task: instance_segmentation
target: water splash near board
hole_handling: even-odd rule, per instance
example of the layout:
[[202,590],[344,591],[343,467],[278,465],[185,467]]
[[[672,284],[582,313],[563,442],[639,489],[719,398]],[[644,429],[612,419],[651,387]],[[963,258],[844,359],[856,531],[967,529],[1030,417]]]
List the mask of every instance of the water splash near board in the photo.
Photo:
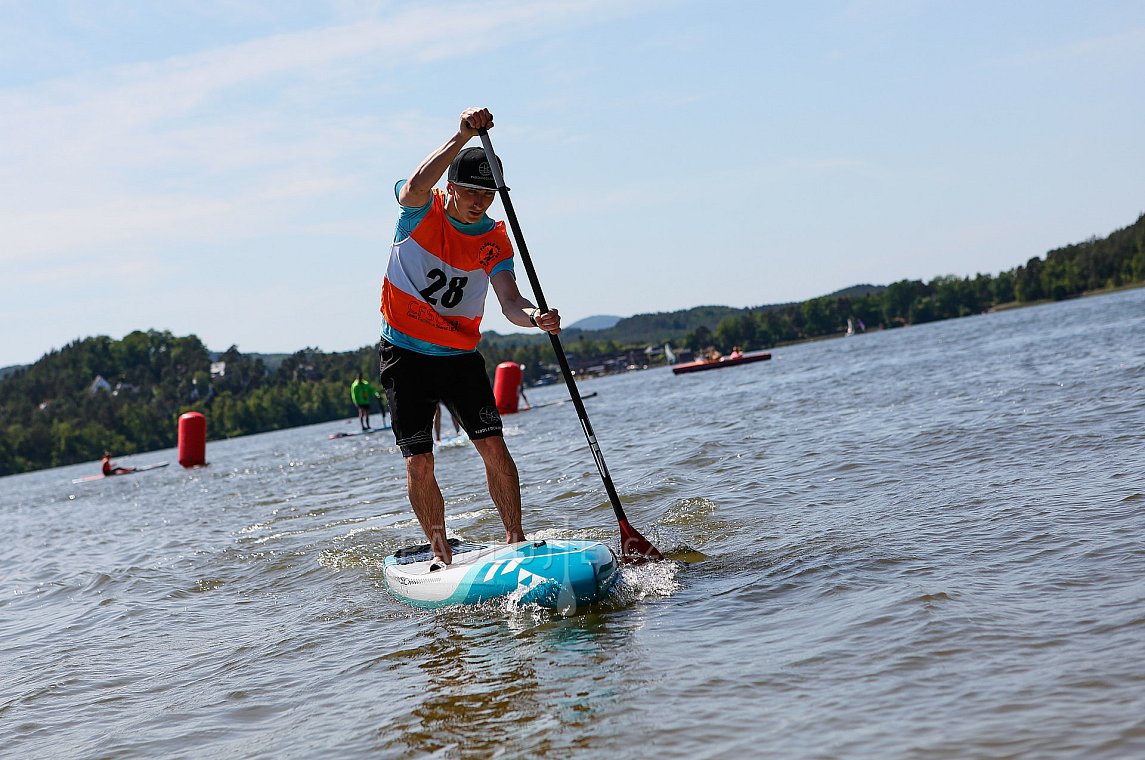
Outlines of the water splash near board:
[[439,450],[444,449],[452,449],[464,447],[470,442],[470,439],[465,431],[463,430],[444,437],[441,440],[434,443],[434,448]]

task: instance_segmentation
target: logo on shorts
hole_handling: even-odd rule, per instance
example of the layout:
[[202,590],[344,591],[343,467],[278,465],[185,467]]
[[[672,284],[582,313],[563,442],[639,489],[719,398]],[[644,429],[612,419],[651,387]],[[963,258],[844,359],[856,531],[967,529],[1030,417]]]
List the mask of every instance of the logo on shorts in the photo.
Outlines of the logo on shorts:
[[501,421],[500,416],[495,406],[485,406],[480,410],[479,415],[481,421],[488,425],[498,425]]

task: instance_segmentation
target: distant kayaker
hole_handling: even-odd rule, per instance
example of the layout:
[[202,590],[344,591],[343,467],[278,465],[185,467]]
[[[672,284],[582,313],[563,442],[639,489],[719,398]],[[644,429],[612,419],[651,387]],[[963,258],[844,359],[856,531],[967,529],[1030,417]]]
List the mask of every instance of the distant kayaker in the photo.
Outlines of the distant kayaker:
[[[369,418],[372,400],[376,398],[380,399],[380,394],[363,376],[360,371],[355,381],[352,382],[350,389],[351,397],[358,410],[359,421],[363,431],[371,428]],[[383,427],[385,423],[385,409],[382,405]]]
[[728,357],[730,359],[738,359],[743,357],[743,353],[738,345],[733,347]]
[[124,474],[134,472],[134,468],[117,466],[112,462],[110,452],[105,450],[101,462],[103,476],[110,476]]
[[[394,187],[400,211],[382,290],[382,318],[379,363],[382,386],[390,405],[391,425],[406,462],[409,502],[434,552],[434,569],[452,563],[452,551],[446,538],[444,500],[434,473],[433,420],[439,401],[448,403],[484,461],[490,494],[504,523],[506,543],[523,541],[519,474],[503,438],[502,423],[482,356],[476,351],[487,292],[491,283],[505,318],[519,327],[536,327],[553,334],[560,332],[560,316],[555,309],[543,312],[519,292],[513,270],[513,247],[503,222],[495,222],[486,214],[497,193],[489,159],[482,148],[465,146],[481,129],[493,128],[493,117],[487,108],[470,108],[461,113],[458,130]],[[445,191],[434,188],[448,169]]]

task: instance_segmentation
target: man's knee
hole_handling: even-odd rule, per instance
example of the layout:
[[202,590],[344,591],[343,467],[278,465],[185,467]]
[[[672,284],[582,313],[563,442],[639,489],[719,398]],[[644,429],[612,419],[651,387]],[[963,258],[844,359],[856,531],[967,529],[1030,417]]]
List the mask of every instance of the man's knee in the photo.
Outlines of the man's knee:
[[510,460],[511,456],[502,436],[491,436],[475,440],[474,444],[478,451],[485,461],[490,463],[499,461]]
[[406,458],[407,473],[411,480],[422,480],[433,477],[434,467],[434,462],[432,453],[425,453],[421,454],[415,454]]

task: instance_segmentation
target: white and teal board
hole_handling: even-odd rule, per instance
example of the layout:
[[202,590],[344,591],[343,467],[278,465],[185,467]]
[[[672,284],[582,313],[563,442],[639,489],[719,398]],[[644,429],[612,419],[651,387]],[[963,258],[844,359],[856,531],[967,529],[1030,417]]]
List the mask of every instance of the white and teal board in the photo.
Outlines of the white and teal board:
[[450,540],[453,550],[453,563],[444,569],[429,571],[432,555],[428,545],[405,548],[387,556],[384,561],[384,575],[387,586],[400,599],[415,606],[428,608],[459,604],[471,604],[516,594],[521,604],[534,603],[544,607],[563,608],[591,603],[606,595],[617,578],[617,561],[611,550],[601,542],[552,539],[492,547]]

